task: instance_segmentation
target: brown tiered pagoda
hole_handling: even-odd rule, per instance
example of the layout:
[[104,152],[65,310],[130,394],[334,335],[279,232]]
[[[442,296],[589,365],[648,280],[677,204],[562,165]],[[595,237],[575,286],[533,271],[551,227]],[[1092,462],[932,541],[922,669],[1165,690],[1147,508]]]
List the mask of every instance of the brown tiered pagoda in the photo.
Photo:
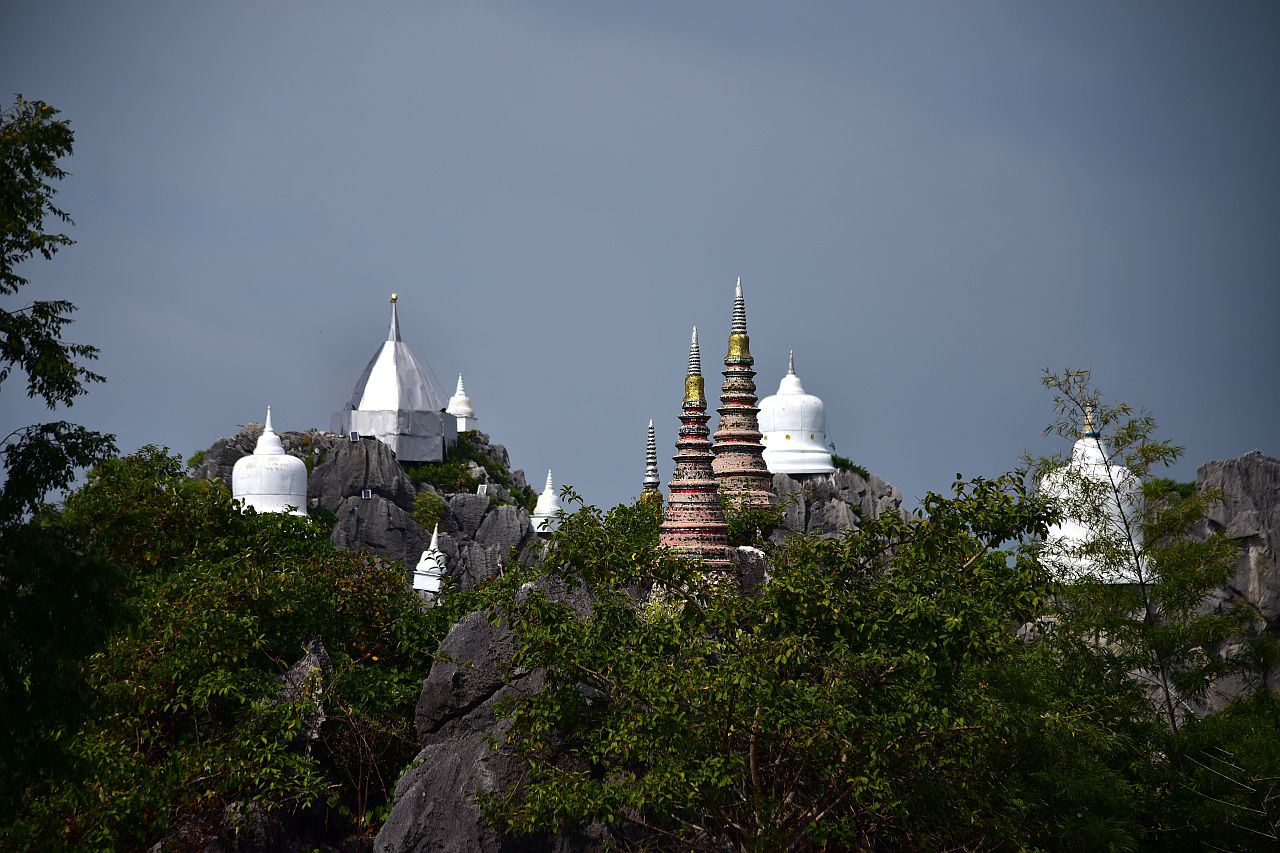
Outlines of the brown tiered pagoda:
[[772,477],[763,458],[764,449],[759,428],[754,363],[749,347],[743,294],[740,277],[737,282],[722,388],[719,425],[715,433],[713,469],[721,490],[734,504],[752,507],[770,506]]
[[712,455],[705,396],[696,326],[692,336],[677,448],[674,473],[669,485],[669,502],[660,533],[660,544],[675,551],[679,556],[702,561],[708,569],[728,569],[727,527],[719,495],[719,486],[712,469]]

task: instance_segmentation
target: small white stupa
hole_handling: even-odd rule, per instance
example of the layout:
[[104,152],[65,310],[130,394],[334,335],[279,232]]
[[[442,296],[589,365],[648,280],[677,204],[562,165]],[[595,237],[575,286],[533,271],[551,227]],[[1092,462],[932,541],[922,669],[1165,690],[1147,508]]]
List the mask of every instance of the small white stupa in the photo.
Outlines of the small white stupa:
[[455,419],[445,415],[443,397],[424,366],[401,339],[397,310],[397,294],[391,293],[391,320],[388,336],[360,375],[346,408],[331,417],[331,429],[342,435],[374,436],[392,449],[400,462],[442,461],[446,448],[456,441]]
[[544,489],[537,500],[534,512],[531,516],[531,526],[534,533],[543,534],[549,533],[556,529],[558,525],[557,515],[561,509],[551,470],[549,469]]
[[270,512],[306,515],[307,497],[307,471],[304,461],[286,453],[279,437],[273,430],[270,405],[268,407],[263,431],[257,442],[253,454],[242,457],[234,465],[232,475],[233,498],[240,501],[244,508],[251,507],[261,513]]
[[1132,545],[1141,546],[1140,516],[1142,504],[1142,484],[1127,468],[1114,462],[1094,423],[1092,410],[1086,406],[1083,434],[1075,443],[1069,463],[1045,475],[1040,482],[1040,492],[1057,501],[1064,514],[1062,522],[1049,528],[1042,559],[1059,580],[1068,582],[1088,577],[1110,584],[1139,583],[1142,563],[1135,564]]
[[413,573],[413,589],[438,595],[442,587],[446,566],[445,556],[440,550],[438,542],[438,522],[434,528],[429,546],[423,553]]
[[828,474],[835,470],[827,442],[824,404],[820,398],[806,393],[794,369],[794,354],[790,353],[787,373],[782,379],[776,394],[762,399],[759,403],[758,421],[764,447],[763,458],[770,473],[801,474]]
[[457,418],[456,428],[458,433],[476,428],[476,416],[473,409],[471,400],[466,393],[462,374],[459,373],[455,394],[448,401],[446,413]]

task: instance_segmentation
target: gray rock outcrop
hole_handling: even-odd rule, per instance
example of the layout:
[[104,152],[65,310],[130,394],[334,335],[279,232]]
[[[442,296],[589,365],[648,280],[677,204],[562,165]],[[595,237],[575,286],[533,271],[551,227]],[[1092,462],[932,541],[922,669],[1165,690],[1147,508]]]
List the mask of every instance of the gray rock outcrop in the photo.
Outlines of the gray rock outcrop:
[[828,475],[797,475],[777,474],[773,476],[772,490],[783,510],[783,522],[770,539],[777,544],[789,533],[814,533],[825,536],[836,536],[849,529],[858,527],[861,519],[878,517],[883,512],[902,512],[902,495],[897,488],[873,474],[868,479],[852,471],[839,470]]

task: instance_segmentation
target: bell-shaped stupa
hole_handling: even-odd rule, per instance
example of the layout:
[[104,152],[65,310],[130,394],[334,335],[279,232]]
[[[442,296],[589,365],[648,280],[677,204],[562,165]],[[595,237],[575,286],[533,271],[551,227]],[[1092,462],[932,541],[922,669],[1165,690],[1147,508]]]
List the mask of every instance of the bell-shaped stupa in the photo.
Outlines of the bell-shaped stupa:
[[1082,434],[1073,447],[1071,458],[1067,464],[1046,474],[1040,481],[1040,492],[1058,502],[1064,517],[1060,523],[1049,528],[1041,560],[1060,580],[1068,582],[1086,577],[1110,584],[1139,583],[1146,568],[1135,554],[1141,550],[1140,518],[1142,503],[1142,484],[1127,468],[1115,462],[1094,421],[1093,410],[1086,406]]
[[553,479],[552,471],[548,470],[544,489],[537,499],[534,511],[529,518],[533,532],[539,534],[545,534],[554,531],[558,526],[558,514],[561,508]]
[[651,418],[647,427],[645,472],[642,482],[642,490],[640,498],[642,502],[655,502],[661,505],[662,499],[660,488],[660,479],[657,464],[656,437],[653,422]]
[[828,474],[835,470],[827,440],[824,404],[820,398],[806,393],[795,371],[794,353],[790,353],[787,373],[782,379],[777,393],[760,401],[758,418],[764,446],[763,458],[770,473],[801,474]]
[[759,426],[754,364],[751,354],[741,282],[739,277],[735,289],[731,329],[724,365],[719,424],[714,436],[714,453],[713,468],[721,490],[735,505],[766,507],[770,505],[772,477],[763,457],[764,447]]
[[704,385],[696,326],[692,335],[679,434],[676,444],[675,469],[669,488],[668,506],[660,530],[660,545],[670,548],[681,557],[700,560],[710,569],[728,569],[729,563],[725,517],[719,494],[719,485],[712,468],[713,455],[710,442]]
[[396,306],[397,294],[391,294],[391,321],[388,336],[361,374],[346,409],[333,415],[331,421],[333,432],[375,437],[391,448],[401,462],[441,461],[444,457],[445,449],[456,441],[456,419],[445,414],[442,394],[429,377],[429,373],[401,339]]
[[306,515],[307,497],[307,471],[303,459],[287,454],[279,437],[273,430],[270,405],[268,407],[263,431],[256,444],[254,452],[237,460],[232,470],[232,488],[233,498],[240,501],[245,508],[251,507],[261,513],[271,512]]
[[438,595],[442,587],[446,566],[445,556],[438,546],[438,522],[435,526],[429,546],[423,552],[417,565],[414,570],[412,583],[413,589],[429,593],[433,595]]
[[448,401],[446,413],[456,418],[456,428],[458,433],[476,428],[476,417],[471,400],[466,393],[462,374],[459,373],[455,394]]

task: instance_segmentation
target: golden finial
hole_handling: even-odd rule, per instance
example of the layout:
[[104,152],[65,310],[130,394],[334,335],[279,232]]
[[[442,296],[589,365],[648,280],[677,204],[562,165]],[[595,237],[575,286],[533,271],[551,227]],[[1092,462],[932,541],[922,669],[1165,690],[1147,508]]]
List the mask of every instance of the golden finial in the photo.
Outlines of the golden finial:
[[398,295],[396,292],[392,292],[390,296],[390,302],[394,304],[398,299]]

